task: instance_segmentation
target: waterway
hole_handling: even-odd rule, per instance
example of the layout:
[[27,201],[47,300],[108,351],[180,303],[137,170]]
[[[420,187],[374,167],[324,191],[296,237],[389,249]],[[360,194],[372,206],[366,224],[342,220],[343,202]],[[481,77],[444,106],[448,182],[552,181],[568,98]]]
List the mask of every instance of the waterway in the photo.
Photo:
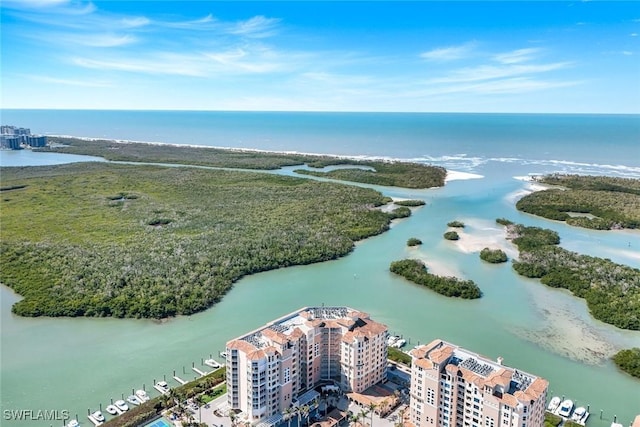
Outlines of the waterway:
[[[367,312],[375,319],[387,324],[392,332],[408,337],[411,346],[439,337],[493,358],[504,357],[504,363],[550,380],[550,395],[566,396],[591,409],[590,427],[607,427],[615,417],[626,426],[640,410],[640,381],[619,372],[608,358],[620,348],[640,347],[640,333],[621,330],[591,318],[584,302],[563,290],[547,288],[537,281],[519,277],[508,264],[491,266],[479,260],[478,253],[483,246],[501,247],[514,256],[515,250],[504,238],[502,228],[494,223],[497,217],[558,230],[563,247],[640,268],[640,233],[629,231],[602,232],[579,229],[520,213],[514,207],[514,201],[532,187],[517,176],[554,171],[551,165],[488,161],[465,169],[484,178],[450,181],[444,188],[428,190],[407,190],[373,187],[392,197],[424,199],[428,205],[415,209],[411,218],[395,222],[390,232],[359,242],[352,254],[335,261],[267,272],[244,278],[217,305],[200,314],[159,322],[150,320],[21,318],[11,314],[10,307],[19,297],[3,285],[0,289],[2,426],[62,425],[62,421],[7,421],[5,410],[67,410],[74,418],[77,413],[83,425],[89,425],[85,414],[144,386],[153,396],[152,381],[166,378],[171,386],[173,371],[184,379],[193,379],[192,363],[201,368],[201,359],[217,355],[227,340],[301,307],[313,305],[348,305]],[[388,273],[389,262],[407,257],[423,258],[432,272],[475,280],[485,295],[479,300],[467,301],[445,298]],[[11,163],[4,151],[0,157],[2,166],[19,164],[18,156],[29,156],[25,164],[74,161],[48,154],[50,160],[28,163],[41,153],[12,154]],[[456,219],[467,224],[458,243],[441,239],[447,222]],[[416,236],[424,242],[419,248],[407,248],[406,240]],[[291,168],[278,173],[292,174]]]

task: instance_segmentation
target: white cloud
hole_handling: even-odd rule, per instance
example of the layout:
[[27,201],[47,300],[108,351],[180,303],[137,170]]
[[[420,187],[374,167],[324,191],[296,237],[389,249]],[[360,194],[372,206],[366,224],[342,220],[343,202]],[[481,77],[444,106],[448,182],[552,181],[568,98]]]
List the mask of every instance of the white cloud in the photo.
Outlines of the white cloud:
[[515,64],[529,61],[535,57],[541,50],[540,48],[523,48],[504,53],[498,54],[494,56],[494,60],[503,64]]
[[81,45],[93,47],[117,47],[131,44],[136,42],[137,38],[131,35],[96,34],[94,35],[86,35],[88,36],[69,38],[74,42]]
[[120,22],[123,28],[137,28],[149,25],[151,22],[148,18],[144,17],[128,17],[120,19]]
[[274,18],[269,18],[259,15],[246,20],[238,22],[231,26],[228,33],[249,37],[260,38],[271,36],[274,32],[276,26],[281,20]]
[[113,85],[109,83],[103,81],[89,80],[91,81],[84,80],[61,78],[57,78],[48,76],[32,75],[26,76],[33,80],[48,83],[58,84],[65,85],[73,86],[90,87],[112,87]]
[[498,66],[490,65],[482,65],[474,67],[468,67],[452,71],[445,77],[430,79],[428,83],[449,83],[468,82],[488,80],[541,73],[567,68],[572,65],[570,62],[556,62],[558,63],[540,64],[527,64]]
[[420,54],[420,57],[427,60],[436,61],[449,61],[461,59],[467,57],[471,52],[475,44],[473,43],[469,43],[461,45],[437,48]]

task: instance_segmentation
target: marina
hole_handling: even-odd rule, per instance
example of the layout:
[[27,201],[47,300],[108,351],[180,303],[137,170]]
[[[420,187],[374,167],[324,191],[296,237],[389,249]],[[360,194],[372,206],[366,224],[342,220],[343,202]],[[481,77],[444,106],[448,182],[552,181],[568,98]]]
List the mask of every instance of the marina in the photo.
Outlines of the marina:
[[563,422],[571,421],[580,425],[585,426],[587,421],[590,416],[590,411],[589,413],[590,406],[585,407],[583,406],[576,406],[574,401],[570,399],[566,399],[563,397],[553,396],[550,401],[547,407],[547,412],[553,414],[562,418]]

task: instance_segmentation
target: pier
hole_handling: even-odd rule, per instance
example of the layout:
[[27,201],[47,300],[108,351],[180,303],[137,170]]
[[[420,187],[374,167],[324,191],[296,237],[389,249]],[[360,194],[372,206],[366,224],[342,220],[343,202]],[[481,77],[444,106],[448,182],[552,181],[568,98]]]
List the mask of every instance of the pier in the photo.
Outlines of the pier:
[[177,376],[173,376],[173,379],[182,385],[186,384],[188,382],[184,380]]
[[194,366],[193,368],[192,366],[192,370],[198,374],[202,377],[207,375],[208,373],[205,372],[199,369]]

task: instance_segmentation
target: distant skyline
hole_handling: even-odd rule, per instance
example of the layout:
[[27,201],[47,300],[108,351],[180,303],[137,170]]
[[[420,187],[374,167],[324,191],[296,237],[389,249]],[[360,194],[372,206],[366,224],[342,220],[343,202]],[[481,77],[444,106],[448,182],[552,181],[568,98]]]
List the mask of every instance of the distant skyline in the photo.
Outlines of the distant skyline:
[[0,4],[1,32],[1,82],[2,108],[218,110],[571,113],[640,113],[640,4],[636,2],[483,2],[331,2],[96,1],[56,0],[3,0]]

